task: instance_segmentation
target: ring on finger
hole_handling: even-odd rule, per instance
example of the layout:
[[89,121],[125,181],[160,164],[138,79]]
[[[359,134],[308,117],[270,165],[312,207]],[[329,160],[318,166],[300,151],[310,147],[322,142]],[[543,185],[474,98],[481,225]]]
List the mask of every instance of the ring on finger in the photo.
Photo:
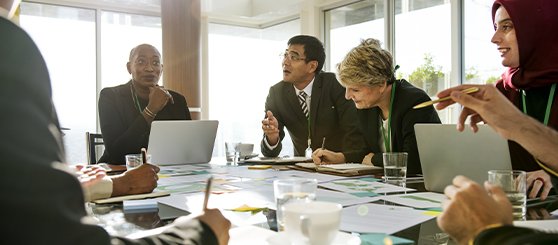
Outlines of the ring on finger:
[[540,177],[537,177],[534,182],[538,180],[542,182],[542,186],[543,184],[544,186],[545,182],[544,178]]

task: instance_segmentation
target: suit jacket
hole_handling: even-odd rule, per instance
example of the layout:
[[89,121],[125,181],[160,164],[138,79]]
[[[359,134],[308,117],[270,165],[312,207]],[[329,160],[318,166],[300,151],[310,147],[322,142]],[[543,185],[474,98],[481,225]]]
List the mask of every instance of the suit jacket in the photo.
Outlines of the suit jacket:
[[[103,162],[113,164],[125,165],[125,154],[136,154],[141,152],[141,148],[147,148],[150,134],[150,126],[141,114],[133,97],[131,89],[131,80],[128,83],[114,87],[104,88],[101,92],[99,98],[99,116],[103,138],[105,146],[105,151],[99,162]],[[186,99],[181,94],[169,90],[174,99],[174,104],[169,103],[161,110],[157,114],[154,120],[191,120],[191,116],[187,104]],[[147,106],[148,100],[137,97],[142,109]]]
[[[345,99],[345,89],[339,83],[333,73],[320,72],[315,77],[313,86],[309,111],[310,117],[310,121],[311,149],[315,150],[322,147],[323,138],[325,137],[325,148],[337,152],[344,152],[358,150],[364,142],[358,124],[356,109],[354,102]],[[284,127],[286,127],[293,142],[295,156],[304,156],[305,150],[308,146],[308,121],[303,113],[293,85],[284,81],[281,81],[270,88],[268,96],[266,100],[265,111],[271,110],[279,125],[280,137],[278,145],[275,149],[270,150],[264,142],[266,136],[264,135],[261,144],[261,151],[264,156],[278,156],[282,148],[282,141],[285,135]]]
[[[433,106],[429,106],[421,109],[412,109],[413,106],[431,100],[429,96],[422,90],[413,86],[405,80],[397,80],[396,84],[391,117],[391,130],[392,152],[408,152],[407,175],[414,175],[422,173],[419,155],[414,128],[414,124],[419,123],[441,123],[437,113]],[[366,143],[364,148],[359,152],[353,152],[345,155],[346,159],[350,159],[358,162],[359,157],[361,160],[369,153],[374,153],[372,160],[372,164],[376,166],[383,166],[383,155],[380,149],[379,140],[383,136],[379,133],[380,129],[381,111],[379,107],[373,107],[373,108],[358,110],[358,114],[361,124]]]
[[178,244],[217,244],[216,238],[210,227],[198,221],[180,223],[172,230],[165,231],[166,234],[144,238],[140,240],[129,240],[125,238],[110,237],[102,227],[84,222],[86,214],[82,189],[76,177],[69,172],[65,162],[64,151],[58,120],[52,102],[49,76],[45,62],[37,47],[26,33],[12,22],[0,17],[0,54],[0,103],[5,106],[0,121],[0,151],[2,170],[0,174],[0,186],[5,187],[0,198],[0,209],[5,211],[2,218],[8,221],[0,224],[1,231],[0,244]]

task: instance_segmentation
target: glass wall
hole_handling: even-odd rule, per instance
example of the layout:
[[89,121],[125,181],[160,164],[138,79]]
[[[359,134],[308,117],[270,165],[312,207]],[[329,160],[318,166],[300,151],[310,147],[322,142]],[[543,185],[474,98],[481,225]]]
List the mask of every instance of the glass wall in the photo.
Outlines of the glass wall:
[[494,33],[494,27],[492,23],[492,8],[493,0],[465,0],[465,38],[464,42],[465,48],[465,66],[467,70],[466,83],[471,84],[492,84],[499,80],[502,74],[505,70],[501,63],[501,58],[496,45],[490,42]]
[[71,164],[82,163],[86,162],[85,132],[96,132],[96,62],[95,39],[95,10],[90,10],[24,2],[20,4],[21,9],[20,20],[21,27],[28,32],[37,45],[42,54],[48,68],[51,82],[53,101],[58,114],[61,127],[70,128],[62,132],[66,134],[63,138],[66,151],[67,161]]
[[[396,64],[400,65],[400,69],[397,72],[396,77],[405,79],[415,86],[424,90],[429,96],[434,97],[440,91],[450,87],[451,59],[451,6],[448,0],[396,0],[395,5],[395,54]],[[445,110],[439,111],[439,116],[443,123],[450,123],[453,111],[451,108]]]
[[378,39],[382,44],[384,41],[384,0],[366,0],[334,9],[325,11],[326,38],[325,42],[328,53],[327,59],[329,62],[329,66],[324,68],[330,71],[337,72],[336,64],[342,61],[347,52],[359,44],[361,39],[372,38]]
[[[300,20],[298,19],[264,29],[257,29],[209,23],[209,38],[208,42],[209,58],[209,118],[220,121],[213,156],[224,156],[224,141],[237,141],[254,144],[254,152],[259,153],[263,132],[261,128],[261,122],[264,118],[265,103],[270,87],[282,80],[282,70],[279,56],[287,47],[287,41],[293,36],[300,34]],[[281,156],[287,154],[292,156],[294,152],[290,138],[286,132]]]
[[[102,11],[101,18],[101,55],[102,87],[111,87],[126,83],[131,79],[131,75],[127,71],[126,67],[131,49],[140,44],[146,43],[154,46],[162,53],[162,39],[161,18],[159,17]],[[162,77],[159,83],[162,84]]]

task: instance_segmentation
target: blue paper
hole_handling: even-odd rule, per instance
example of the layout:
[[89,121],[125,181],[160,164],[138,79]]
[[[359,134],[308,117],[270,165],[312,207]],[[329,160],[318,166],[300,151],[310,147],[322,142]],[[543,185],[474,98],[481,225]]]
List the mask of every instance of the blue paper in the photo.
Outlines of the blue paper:
[[205,170],[201,171],[191,173],[197,175],[208,174],[212,174],[212,173]]
[[361,192],[359,193],[349,193],[349,194],[359,197],[368,197],[381,196],[381,195],[376,193],[370,192]]
[[370,178],[362,178],[358,180],[364,181],[375,182],[382,181],[382,179]]
[[387,236],[388,237],[392,240],[392,244],[395,245],[413,245],[414,241],[407,239],[402,238],[388,235],[384,234],[374,233],[370,233],[372,234],[361,234],[360,236],[361,242],[362,240],[361,245],[384,245],[384,240]]

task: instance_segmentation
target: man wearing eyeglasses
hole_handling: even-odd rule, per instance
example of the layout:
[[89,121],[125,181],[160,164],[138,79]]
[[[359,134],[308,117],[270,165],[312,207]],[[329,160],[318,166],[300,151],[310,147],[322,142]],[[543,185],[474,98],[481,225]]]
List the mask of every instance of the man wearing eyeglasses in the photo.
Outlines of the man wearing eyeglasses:
[[300,35],[291,38],[288,42],[288,47],[284,54],[279,55],[282,61],[283,80],[271,87],[265,105],[266,118],[261,122],[264,135],[261,144],[261,152],[268,157],[275,157],[280,154],[282,147],[282,141],[285,135],[284,127],[286,127],[291,137],[294,147],[294,156],[304,156],[306,151],[309,147],[312,151],[322,147],[325,138],[325,148],[345,152],[353,151],[359,149],[363,143],[362,135],[358,125],[357,111],[354,103],[345,99],[345,89],[339,83],[333,73],[323,72],[322,68],[325,60],[325,53],[323,45],[316,37]]

